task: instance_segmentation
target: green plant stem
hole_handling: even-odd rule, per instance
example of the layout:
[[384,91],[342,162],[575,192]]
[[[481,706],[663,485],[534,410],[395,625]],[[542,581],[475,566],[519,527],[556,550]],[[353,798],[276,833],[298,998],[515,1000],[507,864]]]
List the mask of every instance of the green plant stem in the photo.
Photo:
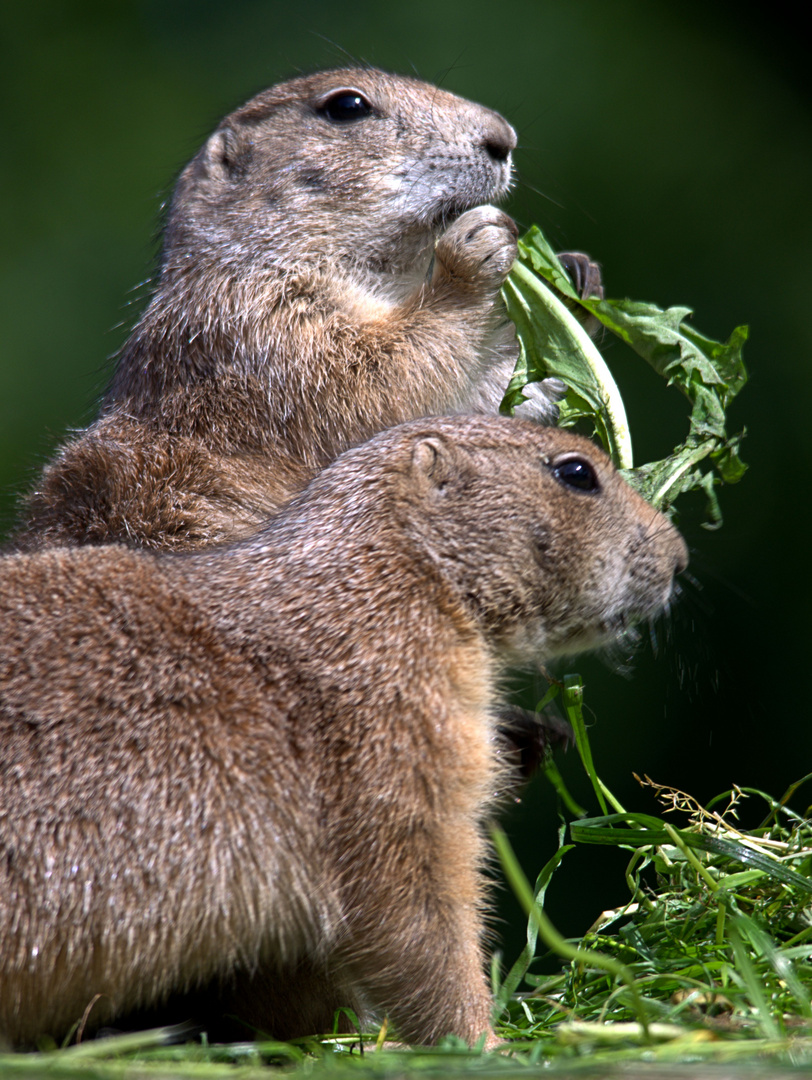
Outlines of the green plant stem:
[[604,815],[608,814],[607,801],[617,813],[626,813],[623,807],[598,776],[594,764],[590,745],[583,716],[583,701],[584,691],[581,676],[576,674],[564,675],[562,694],[562,701],[574,734],[579,755],[595,791],[599,804]]
[[[591,393],[597,416],[605,433],[608,451],[618,468],[630,469],[633,462],[630,430],[622,397],[605,361],[585,330],[551,289],[529,268],[520,261],[515,261],[510,276],[502,290],[511,318],[529,334],[539,331],[545,319],[550,327],[555,327],[566,343],[570,363],[579,362],[583,367],[584,384],[579,386],[580,393]],[[545,374],[559,377],[566,374],[551,366]]]
[[679,848],[697,872],[703,879],[710,889],[715,895],[719,890],[719,884],[702,864],[682,838],[674,827],[663,821],[663,828],[671,839],[675,846]]

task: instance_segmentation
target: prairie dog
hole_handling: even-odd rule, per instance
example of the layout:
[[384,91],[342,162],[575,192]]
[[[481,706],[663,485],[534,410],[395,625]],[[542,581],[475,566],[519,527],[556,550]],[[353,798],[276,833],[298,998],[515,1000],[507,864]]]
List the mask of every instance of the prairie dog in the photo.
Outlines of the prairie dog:
[[[517,346],[498,293],[516,254],[516,227],[508,216],[490,204],[508,192],[516,133],[499,114],[423,82],[366,68],[351,68],[300,77],[268,89],[225,118],[180,176],[167,215],[159,277],[151,301],[121,353],[97,421],[63,445],[27,500],[15,545],[25,550],[51,544],[120,542],[151,547],[192,548],[249,534],[339,452],[387,427],[421,416],[457,412],[495,412],[513,369]],[[554,388],[539,383],[524,409],[539,420],[554,418]],[[574,255],[570,263],[583,274],[591,267],[585,256]],[[601,287],[592,276],[584,287],[592,292]]]
[[427,1044],[450,1032],[472,1043],[485,1031],[494,1043],[482,951],[485,843],[480,829],[500,784],[493,715],[504,665],[531,665],[598,645],[667,604],[687,551],[678,531],[623,483],[601,451],[572,433],[505,417],[462,416],[411,422],[344,453],[252,538],[194,553],[159,553],[117,545],[66,547],[0,559],[0,821],[0,1037],[24,1046],[46,1033],[60,1040],[88,1009],[87,1030],[205,985],[220,989],[200,1005],[213,1034],[221,1013],[236,1012],[249,1024],[283,1038],[330,1029],[335,1007],[391,1017],[400,1039]]

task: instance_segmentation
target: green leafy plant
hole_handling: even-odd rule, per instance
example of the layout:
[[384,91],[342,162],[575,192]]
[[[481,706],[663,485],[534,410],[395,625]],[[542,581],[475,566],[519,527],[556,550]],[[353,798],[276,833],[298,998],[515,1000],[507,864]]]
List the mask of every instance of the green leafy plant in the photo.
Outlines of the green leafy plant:
[[[508,312],[516,327],[521,353],[501,406],[509,415],[524,398],[523,389],[530,382],[556,376],[568,389],[559,409],[561,426],[589,421],[613,460],[633,486],[656,507],[668,511],[680,494],[699,488],[706,494],[708,525],[719,525],[721,517],[716,488],[720,482],[736,483],[747,469],[738,455],[742,434],[727,435],[725,411],[748,379],[741,352],[748,335],[747,327],[737,327],[726,343],[714,341],[697,332],[687,320],[692,311],[684,306],[661,309],[651,304],[627,300],[584,299],[579,297],[568,275],[538,228],[534,227],[519,241],[519,257],[502,291]],[[569,308],[576,305],[591,315],[650,364],[666,381],[684,394],[690,404],[689,430],[685,440],[663,459],[634,467],[630,432],[623,402],[616,384],[599,351]]]

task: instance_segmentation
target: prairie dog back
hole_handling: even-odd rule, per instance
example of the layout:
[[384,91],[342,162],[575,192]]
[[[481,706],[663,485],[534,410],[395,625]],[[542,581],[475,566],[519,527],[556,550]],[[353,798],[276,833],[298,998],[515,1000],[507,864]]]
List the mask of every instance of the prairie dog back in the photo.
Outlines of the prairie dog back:
[[603,642],[666,605],[687,551],[673,526],[630,491],[593,444],[565,432],[505,418],[457,417],[404,424],[341,456],[255,536],[223,549],[176,556],[109,546],[13,555],[0,559],[0,690],[2,859],[0,866],[0,1034],[16,1044],[30,1044],[45,1033],[61,1039],[88,1008],[89,1029],[209,983],[198,1017],[215,1038],[229,1012],[281,1038],[330,1029],[335,1008],[348,1005],[364,1016],[389,1014],[402,1039],[429,1043],[450,1032],[473,1043],[483,1031],[493,1043],[482,951],[485,847],[481,829],[500,784],[493,716],[506,663],[534,664]]

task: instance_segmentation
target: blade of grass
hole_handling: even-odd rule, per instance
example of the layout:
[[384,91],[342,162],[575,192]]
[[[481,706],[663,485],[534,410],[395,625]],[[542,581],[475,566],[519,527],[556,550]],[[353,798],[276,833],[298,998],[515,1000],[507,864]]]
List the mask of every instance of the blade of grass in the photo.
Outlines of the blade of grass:
[[737,925],[738,915],[732,911],[728,910],[726,934],[732,948],[736,963],[736,970],[747,992],[759,1026],[767,1039],[776,1040],[780,1039],[780,1032],[766,1001],[757,972],[745,948]]
[[777,975],[786,985],[799,1007],[801,1014],[808,1018],[812,1018],[812,1005],[791,962],[776,945],[771,935],[748,915],[738,911],[736,918],[738,930],[749,939],[754,949],[765,957]]
[[632,997],[632,1006],[643,1029],[644,1037],[648,1042],[648,1023],[644,1007],[632,973],[626,965],[601,952],[574,947],[556,930],[544,911],[535,901],[534,894],[502,828],[492,823],[489,832],[507,880],[528,916],[535,922],[539,936],[547,947],[567,960],[583,964],[588,967],[604,971],[626,984]]
[[[570,834],[573,841],[594,844],[655,847],[671,843],[693,850],[699,850],[733,859],[763,873],[789,887],[797,888],[812,895],[812,879],[787,868],[777,859],[756,851],[751,847],[723,837],[709,836],[697,831],[679,829],[651,815],[639,813],[619,813],[575,821],[570,824]],[[642,829],[614,828],[615,822],[642,824]]]
[[575,673],[564,676],[562,696],[563,704],[574,733],[578,751],[603,813],[607,814],[607,800],[620,813],[624,813],[624,808],[599,778],[596,772],[583,714],[583,703],[584,691],[581,677]]
[[[494,1015],[498,1016],[504,1009],[525,976],[533,959],[535,958],[538,929],[537,923],[532,917],[528,917],[527,934],[527,942],[519,956],[511,968],[495,997]],[[559,836],[559,850],[545,865],[537,877],[533,894],[534,905],[538,908],[543,906],[546,889],[553,874],[567,852],[572,849],[573,845],[563,845]]]
[[576,802],[568,790],[557,766],[551,757],[542,767],[543,774],[553,787],[567,810],[576,818],[585,818],[588,812]]

